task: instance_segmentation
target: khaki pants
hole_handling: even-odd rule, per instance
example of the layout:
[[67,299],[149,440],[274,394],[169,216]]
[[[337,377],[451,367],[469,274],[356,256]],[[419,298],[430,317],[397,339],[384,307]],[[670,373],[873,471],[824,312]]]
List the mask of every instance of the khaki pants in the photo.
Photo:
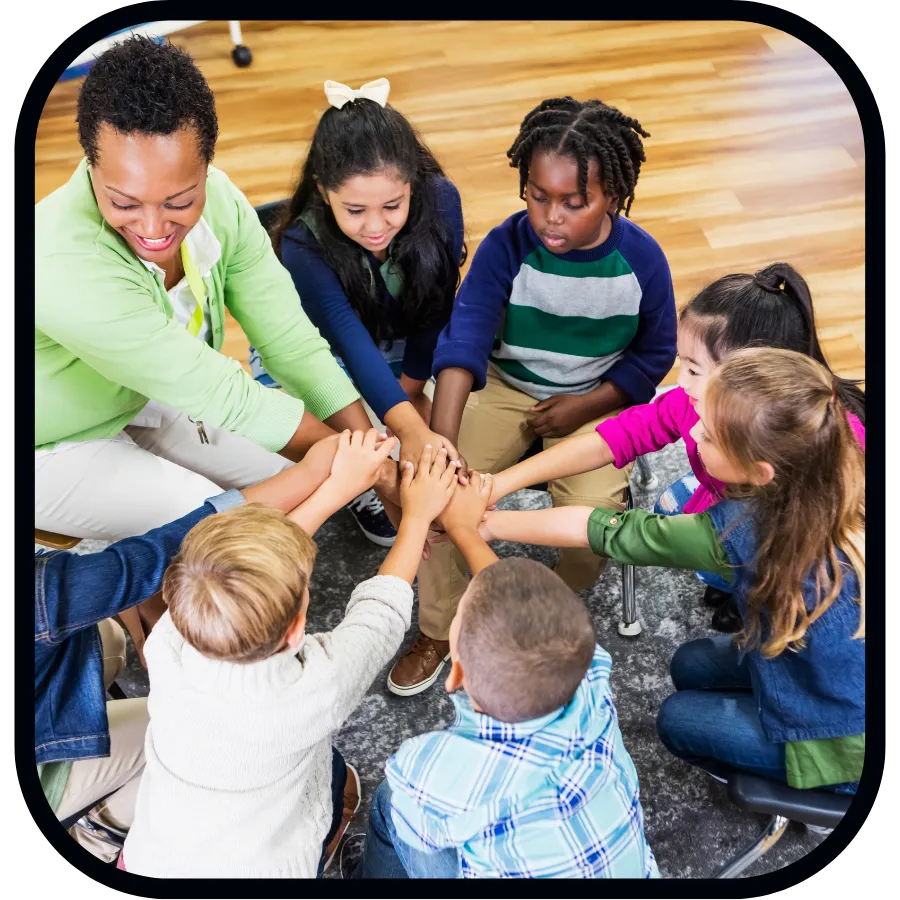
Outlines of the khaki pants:
[[[461,424],[458,448],[470,466],[478,471],[497,473],[515,464],[536,439],[527,422],[531,408],[538,401],[503,381],[493,366],[489,365],[485,389],[469,395]],[[460,553],[448,543],[433,546],[431,558],[421,564],[418,572],[419,628],[426,636],[439,640],[447,640],[451,621],[468,582],[467,569]],[[579,505],[623,509],[630,468],[617,469],[608,466],[591,472],[556,480],[548,485],[554,507]],[[593,586],[606,562],[587,549],[561,549],[555,570],[574,591],[581,591]],[[601,419],[583,425],[568,437],[592,432]],[[568,438],[543,439],[544,450]]]
[[232,488],[241,489],[269,478],[291,464],[285,457],[267,451],[244,437],[206,425],[210,444],[201,443],[196,426],[183,412],[164,406],[159,427],[130,425],[114,437],[63,445],[50,453],[35,455],[35,527],[76,537],[114,541],[142,533],[177,519],[202,505],[205,499]]
[[[105,797],[90,813],[90,817],[99,824],[126,831],[133,821],[137,791],[144,765],[144,741],[148,724],[147,697],[107,702],[107,709],[111,744],[109,757],[74,760],[56,815],[59,820],[65,819],[99,799]],[[102,644],[104,688],[108,688],[125,666],[125,638],[122,628],[110,618],[99,623]],[[94,855],[107,862],[115,858],[119,850],[76,824],[68,832],[82,846]]]

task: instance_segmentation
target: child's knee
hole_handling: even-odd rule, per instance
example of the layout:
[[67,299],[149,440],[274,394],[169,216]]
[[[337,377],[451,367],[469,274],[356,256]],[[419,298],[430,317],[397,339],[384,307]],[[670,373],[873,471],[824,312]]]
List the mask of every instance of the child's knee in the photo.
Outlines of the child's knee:
[[679,646],[673,655],[669,667],[669,674],[676,691],[684,689],[689,682],[693,652],[691,645],[694,642],[689,642]]
[[391,788],[385,778],[379,785],[373,796],[371,807],[371,814],[374,819],[380,819],[387,823],[391,822],[391,799],[392,795]]
[[681,699],[676,692],[664,700],[657,715],[656,726],[658,738],[671,753],[678,755],[677,746],[677,735],[683,724],[684,717],[682,707]]

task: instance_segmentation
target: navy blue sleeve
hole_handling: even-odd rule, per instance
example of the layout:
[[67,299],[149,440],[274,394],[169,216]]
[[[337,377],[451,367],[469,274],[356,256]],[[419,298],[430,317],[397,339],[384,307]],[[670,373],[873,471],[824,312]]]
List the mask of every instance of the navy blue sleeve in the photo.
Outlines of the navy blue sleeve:
[[661,249],[652,238],[635,228],[638,235],[636,251],[632,254],[626,246],[623,251],[638,279],[642,292],[637,333],[621,357],[605,374],[604,379],[612,382],[625,392],[634,404],[648,403],[653,399],[656,388],[674,364],[676,353],[677,318],[672,280],[668,263]]
[[450,320],[440,335],[434,358],[433,374],[438,375],[444,368],[456,367],[468,370],[474,377],[473,390],[482,390],[486,381],[488,358],[493,348],[494,338],[504,308],[510,297],[513,282],[521,261],[514,245],[515,223],[519,217],[515,215],[488,233],[475,252],[471,265],[457,294]]
[[381,420],[392,407],[408,399],[375,342],[353,309],[336,274],[326,263],[318,250],[315,239],[304,225],[299,224],[285,234],[282,244],[282,262],[290,273],[306,314],[341,358],[357,388]]
[[407,337],[402,368],[403,373],[412,379],[424,381],[431,377],[435,350],[443,325],[437,325],[430,329]]
[[58,644],[73,634],[140,603],[160,589],[166,568],[181,546],[182,540],[194,525],[218,511],[214,503],[207,501],[204,505],[175,521],[141,535],[123,539],[96,553],[84,554],[57,552],[35,560],[35,642],[47,645]]

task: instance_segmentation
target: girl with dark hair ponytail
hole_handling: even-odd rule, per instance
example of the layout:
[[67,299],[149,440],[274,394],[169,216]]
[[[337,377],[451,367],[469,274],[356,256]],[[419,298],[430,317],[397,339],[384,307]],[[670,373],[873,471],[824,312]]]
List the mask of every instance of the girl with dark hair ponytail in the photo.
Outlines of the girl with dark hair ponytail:
[[[430,429],[431,401],[423,390],[431,377],[434,349],[441,330],[448,323],[465,255],[463,220],[459,193],[409,122],[386,102],[390,85],[384,78],[354,90],[335,82],[324,82],[329,105],[316,126],[297,188],[272,229],[273,245],[292,277],[307,315],[326,339],[378,419],[401,440],[400,458],[417,462],[426,443],[447,449],[450,459],[459,460],[454,444]],[[351,508],[364,533],[378,544],[391,545],[395,534],[375,494],[362,496]],[[251,347],[251,368],[260,382],[274,384],[258,364],[257,353]]]
[[[729,274],[711,283],[692,299],[680,314],[677,342],[680,361],[678,387],[659,396],[650,404],[634,406],[598,425],[596,434],[582,435],[535,456],[495,476],[492,503],[519,488],[613,464],[619,469],[640,456],[684,439],[692,471],[661,493],[654,510],[659,514],[701,513],[724,498],[724,485],[707,473],[690,432],[698,422],[695,405],[703,399],[708,379],[721,360],[734,351],[751,347],[764,347],[795,351],[818,361],[831,375],[833,388],[858,443],[865,451],[865,396],[855,382],[835,376],[826,361],[818,340],[810,291],[803,278],[790,264],[778,261],[753,274]],[[712,573],[697,573],[706,588],[704,602],[715,609],[712,626],[723,632],[738,632],[743,624],[732,599],[730,584]]]

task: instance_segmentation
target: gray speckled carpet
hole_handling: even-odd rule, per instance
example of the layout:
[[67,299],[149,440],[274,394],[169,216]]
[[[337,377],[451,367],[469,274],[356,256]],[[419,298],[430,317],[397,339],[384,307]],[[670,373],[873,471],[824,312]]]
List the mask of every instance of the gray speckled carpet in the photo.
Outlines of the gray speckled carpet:
[[[643,633],[635,638],[620,637],[617,630],[621,607],[621,571],[611,563],[585,599],[594,619],[599,641],[613,657],[612,680],[622,735],[639,774],[646,833],[664,877],[708,877],[761,829],[765,817],[743,814],[729,802],[724,784],[670,756],[656,737],[655,718],[659,706],[672,689],[668,676],[668,662],[680,643],[709,633],[710,611],[702,605],[703,586],[692,573],[666,569],[637,569],[635,579]],[[452,719],[452,706],[440,683],[421,695],[404,699],[387,692],[385,668],[335,741],[345,758],[357,768],[363,783],[364,802],[350,832],[364,830],[370,797],[382,778],[384,762],[403,740],[420,732],[444,728]],[[386,552],[364,538],[347,512],[334,516],[316,535],[320,553],[311,588],[309,631],[331,630],[339,621],[354,585],[374,574]],[[783,868],[806,854],[824,839],[793,823],[776,847],[744,873],[748,876]],[[651,508],[660,490],[689,470],[682,442],[646,457],[661,486],[651,493],[635,491],[635,505]],[[148,693],[147,676],[129,647],[129,667],[118,682],[131,697]],[[499,556],[527,555],[552,565],[556,551],[502,543],[494,546]],[[522,491],[500,504],[508,508],[537,508],[550,504],[544,492]],[[78,546],[79,553],[101,549],[105,544],[87,541]]]

